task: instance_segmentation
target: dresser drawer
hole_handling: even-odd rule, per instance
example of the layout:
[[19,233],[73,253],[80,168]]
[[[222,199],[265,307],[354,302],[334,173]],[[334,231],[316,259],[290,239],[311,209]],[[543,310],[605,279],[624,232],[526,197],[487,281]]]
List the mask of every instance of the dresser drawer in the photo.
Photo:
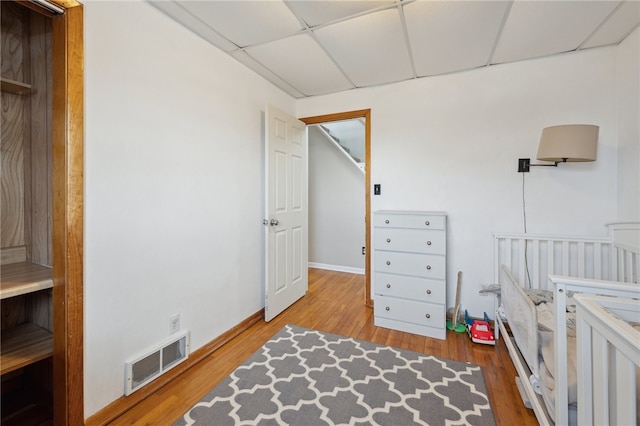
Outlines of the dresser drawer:
[[376,250],[374,254],[374,271],[379,272],[407,275],[429,278],[444,279],[446,276],[446,262],[444,256],[438,255],[418,254]]
[[416,214],[406,214],[380,211],[374,213],[374,227],[392,227],[401,228],[424,229],[429,229],[444,230],[446,223],[446,216],[442,215]]
[[421,253],[440,254],[444,255],[446,252],[446,233],[441,230],[419,230],[404,228],[376,228],[374,236],[374,248],[383,250],[412,252]]
[[445,281],[414,277],[381,273],[375,273],[374,278],[374,291],[376,295],[395,297],[439,304],[444,304],[446,299],[446,292]]
[[376,298],[374,306],[374,314],[376,317],[385,318],[417,324],[433,327],[444,327],[445,319],[445,309],[443,305],[411,301],[381,296]]

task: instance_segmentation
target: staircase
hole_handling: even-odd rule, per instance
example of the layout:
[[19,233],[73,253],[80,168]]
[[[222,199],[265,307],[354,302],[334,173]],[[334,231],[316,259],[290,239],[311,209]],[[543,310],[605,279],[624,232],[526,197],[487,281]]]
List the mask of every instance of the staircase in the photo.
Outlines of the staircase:
[[318,129],[331,141],[333,145],[341,151],[360,171],[365,172],[365,164],[364,160],[354,155],[351,151],[351,149],[346,146],[341,142],[340,138],[336,136],[331,133],[331,129],[324,125],[318,125]]

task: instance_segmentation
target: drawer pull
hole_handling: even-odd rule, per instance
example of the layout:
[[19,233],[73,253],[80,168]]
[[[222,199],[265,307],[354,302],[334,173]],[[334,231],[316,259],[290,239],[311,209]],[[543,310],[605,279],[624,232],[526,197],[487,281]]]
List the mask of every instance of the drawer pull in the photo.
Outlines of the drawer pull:
[[390,307],[388,305],[385,309],[386,311],[390,311]]
[[429,246],[433,243],[431,241],[427,241],[427,245]]
[[426,268],[427,270],[431,270],[431,266],[429,265],[427,265]]
[[389,224],[390,223],[389,219],[386,219],[385,222],[385,224]]
[[430,225],[430,223],[427,219],[427,221],[425,221],[425,225],[428,226]]
[[429,289],[425,292],[430,295],[431,294],[431,290]]
[[390,288],[392,286],[389,284],[390,283],[386,284],[386,288]]
[[392,263],[390,261],[386,261],[386,265],[390,265]]
[[426,313],[428,314],[425,315],[428,320],[430,318],[430,314]]
[[389,239],[388,237],[386,240],[387,243],[390,243],[391,241],[390,237]]

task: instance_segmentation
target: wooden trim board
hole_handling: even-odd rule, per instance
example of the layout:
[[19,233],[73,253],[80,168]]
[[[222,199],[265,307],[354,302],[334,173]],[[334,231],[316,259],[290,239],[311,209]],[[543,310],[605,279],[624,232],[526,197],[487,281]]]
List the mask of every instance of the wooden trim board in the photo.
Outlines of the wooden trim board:
[[83,158],[84,136],[84,87],[83,6],[74,0],[58,4],[66,9],[65,14],[52,18],[52,72],[53,76],[52,121],[52,211],[53,241],[52,245],[53,271],[53,321],[54,325],[53,348],[53,408],[55,425],[78,425],[84,423],[83,328]]
[[300,118],[306,125],[319,124],[334,121],[338,121],[350,119],[361,118],[365,118],[365,248],[365,298],[364,302],[366,306],[373,307],[373,301],[371,295],[371,267],[370,269],[371,259],[370,251],[371,243],[370,217],[371,205],[370,195],[371,181],[371,109],[359,110],[316,116]]

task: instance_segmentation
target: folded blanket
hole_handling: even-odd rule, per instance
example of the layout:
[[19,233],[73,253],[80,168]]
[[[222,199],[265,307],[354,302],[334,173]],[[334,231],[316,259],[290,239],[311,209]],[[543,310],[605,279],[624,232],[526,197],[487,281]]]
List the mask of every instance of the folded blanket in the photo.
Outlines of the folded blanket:
[[[538,322],[538,330],[542,332],[553,332],[555,325],[555,307],[553,303],[541,303],[536,306]],[[575,312],[567,312],[567,317],[566,321],[567,327],[567,336],[575,338],[576,336],[576,313]]]

